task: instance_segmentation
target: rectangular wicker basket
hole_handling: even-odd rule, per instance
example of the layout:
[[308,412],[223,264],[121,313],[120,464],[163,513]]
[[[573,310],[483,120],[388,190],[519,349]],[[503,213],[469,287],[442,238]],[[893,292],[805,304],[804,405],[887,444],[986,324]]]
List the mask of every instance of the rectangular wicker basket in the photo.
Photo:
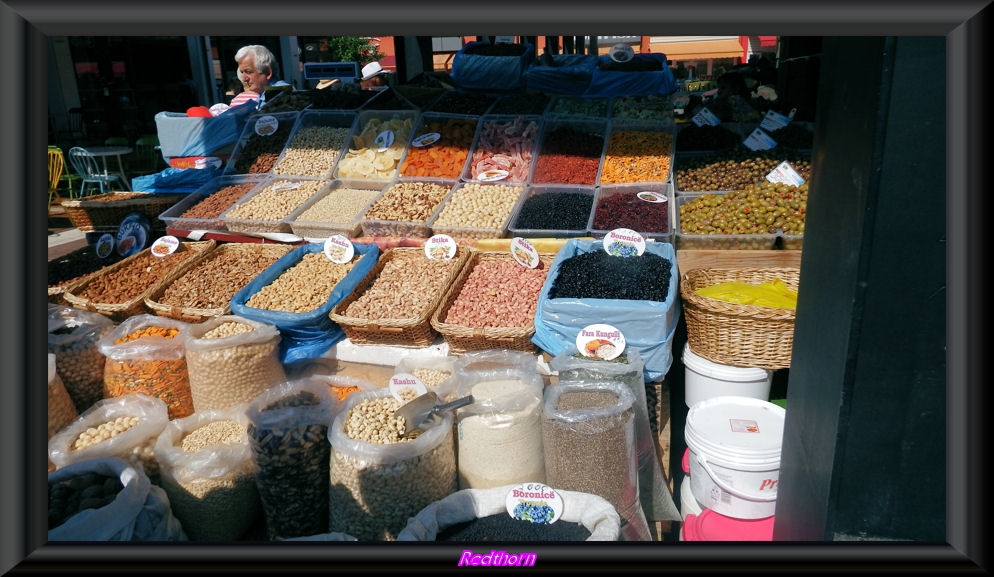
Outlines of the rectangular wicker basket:
[[114,273],[127,266],[134,260],[150,253],[151,248],[147,248],[78,281],[67,287],[63,296],[70,305],[77,308],[101,313],[115,321],[120,322],[132,316],[148,312],[145,306],[145,297],[154,290],[171,275],[174,271],[201,254],[214,248],[216,240],[188,242],[181,243],[182,247],[189,249],[190,255],[187,259],[178,264],[163,277],[155,281],[123,302],[117,303],[96,302],[80,294],[95,280]]
[[[487,327],[479,328],[459,325],[442,322],[450,308],[458,297],[472,269],[479,263],[485,261],[514,261],[514,257],[509,252],[497,251],[474,251],[456,279],[446,292],[440,305],[431,317],[431,326],[441,334],[448,345],[450,354],[459,354],[469,351],[495,349],[507,349],[535,353],[538,347],[530,340],[535,331],[534,320],[526,326],[514,327]],[[555,254],[540,254],[538,258],[547,271],[555,257]]]
[[[411,347],[423,347],[432,345],[438,335],[431,325],[431,318],[446,292],[441,290],[431,297],[423,312],[416,317],[393,319],[371,319],[347,316],[345,312],[351,304],[355,301],[376,282],[387,263],[395,259],[427,258],[421,247],[398,247],[386,250],[381,255],[376,264],[356,286],[354,290],[337,304],[329,314],[330,318],[342,328],[347,338],[354,344],[380,344]],[[466,264],[473,249],[460,247],[454,258],[455,262],[443,286],[450,286]]]
[[99,228],[116,227],[130,214],[137,213],[149,218],[153,225],[159,223],[157,216],[181,200],[186,194],[158,194],[128,191],[117,191],[76,199],[66,200],[61,203],[66,210],[68,218],[74,226],[84,232],[92,232]]
[[231,314],[230,300],[243,286],[232,286],[228,279],[222,278],[213,279],[212,282],[227,286],[231,294],[224,306],[215,308],[201,308],[190,306],[178,306],[163,304],[161,300],[170,286],[184,275],[211,261],[233,255],[248,253],[268,257],[271,264],[294,248],[292,245],[276,243],[222,243],[210,252],[206,252],[176,268],[145,297],[145,304],[154,314],[187,322],[200,323],[212,318]]
[[749,284],[760,284],[779,279],[785,282],[790,289],[797,291],[799,282],[799,268],[732,269],[700,268],[687,271],[682,275],[680,287],[687,330],[688,345],[695,354],[720,364],[743,367],[756,367],[771,370],[790,368],[795,322],[795,310],[727,302],[699,295],[695,290],[727,282],[743,282]]

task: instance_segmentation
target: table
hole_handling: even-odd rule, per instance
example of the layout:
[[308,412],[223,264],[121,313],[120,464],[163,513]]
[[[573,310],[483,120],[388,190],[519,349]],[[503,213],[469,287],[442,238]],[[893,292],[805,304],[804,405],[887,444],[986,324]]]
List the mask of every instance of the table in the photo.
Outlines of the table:
[[130,182],[124,170],[122,156],[123,155],[132,153],[134,149],[128,146],[93,146],[85,148],[92,156],[101,157],[105,173],[108,173],[107,157],[112,156],[116,156],[118,161],[119,168],[118,172],[122,178],[125,189],[131,190]]

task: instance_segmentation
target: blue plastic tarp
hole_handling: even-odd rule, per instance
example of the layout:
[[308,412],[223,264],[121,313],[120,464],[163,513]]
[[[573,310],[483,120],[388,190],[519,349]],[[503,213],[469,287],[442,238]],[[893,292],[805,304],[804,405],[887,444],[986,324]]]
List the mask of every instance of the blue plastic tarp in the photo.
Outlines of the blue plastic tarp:
[[134,177],[131,181],[132,189],[136,191],[155,193],[188,193],[196,191],[216,177],[220,176],[222,170],[212,167],[207,167],[202,169],[190,168],[185,169],[175,168],[167,168],[158,173]]
[[450,76],[458,88],[489,91],[502,91],[520,89],[524,84],[524,73],[533,57],[534,49],[532,44],[516,45],[521,47],[523,51],[520,56],[498,56],[472,53],[473,51],[489,44],[485,42],[471,42],[462,47],[454,56]]
[[662,70],[649,70],[629,71],[610,68],[614,65],[609,56],[579,55],[552,55],[552,65],[544,64],[539,59],[529,66],[524,75],[525,83],[528,88],[549,93],[588,97],[632,96],[673,93],[677,87],[676,80],[666,62],[666,55],[658,53],[636,54],[632,62],[636,65],[658,64]]
[[155,117],[161,153],[166,160],[173,157],[206,156],[218,154],[227,147],[232,147],[238,140],[249,115],[256,111],[255,105],[251,102],[232,108],[215,117],[190,117],[184,113],[158,112]]

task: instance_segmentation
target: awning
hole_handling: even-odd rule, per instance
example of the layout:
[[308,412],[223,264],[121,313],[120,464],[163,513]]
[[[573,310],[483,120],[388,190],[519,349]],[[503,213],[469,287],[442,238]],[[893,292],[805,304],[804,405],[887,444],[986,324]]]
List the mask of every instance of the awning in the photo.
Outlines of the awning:
[[682,41],[652,40],[651,45],[653,52],[663,52],[669,60],[707,59],[716,58],[743,58],[746,53],[737,37],[708,40]]

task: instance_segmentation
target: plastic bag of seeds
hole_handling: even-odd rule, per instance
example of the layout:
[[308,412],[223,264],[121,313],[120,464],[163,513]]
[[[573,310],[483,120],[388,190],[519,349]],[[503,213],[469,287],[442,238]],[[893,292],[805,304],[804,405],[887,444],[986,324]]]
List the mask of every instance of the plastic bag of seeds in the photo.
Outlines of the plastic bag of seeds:
[[50,304],[48,308],[48,352],[56,355],[56,369],[76,407],[77,412],[82,413],[103,398],[103,377],[105,358],[97,346],[100,340],[117,325],[110,319],[99,313]]
[[354,535],[361,541],[394,541],[410,517],[432,502],[440,499],[457,490],[457,474],[452,412],[443,412],[415,439],[401,439],[403,424],[391,414],[402,405],[385,387],[372,391],[354,393],[347,398],[345,405],[335,418],[329,433],[331,448],[329,519],[331,530]]
[[257,466],[256,483],[262,505],[268,538],[272,540],[319,534],[328,531],[328,483],[330,451],[328,430],[332,417],[333,400],[327,388],[323,384],[301,379],[277,385],[259,395],[250,404],[246,412],[248,420],[248,434],[254,460]]
[[59,468],[84,460],[105,457],[118,457],[141,469],[157,485],[159,477],[159,468],[153,452],[157,438],[168,423],[167,407],[162,400],[142,394],[130,394],[101,400],[79,416],[74,422],[57,433],[49,440],[48,447],[49,459]]
[[186,360],[193,405],[196,412],[227,408],[238,404],[249,403],[260,394],[273,386],[286,382],[286,374],[279,358],[280,332],[274,325],[248,319],[235,315],[226,315],[213,318],[191,327],[186,342]]
[[635,397],[626,384],[615,381],[581,383],[559,383],[545,387],[542,424],[546,471],[546,484],[554,488],[597,494],[612,504],[622,520],[621,527],[622,541],[647,541],[652,539],[640,500],[635,428]]
[[643,378],[643,362],[637,349],[626,349],[621,355],[610,361],[581,355],[575,346],[550,360],[550,368],[557,372],[560,383],[574,382],[579,384],[614,380],[626,384],[635,397],[636,419],[635,426],[640,500],[647,519],[658,521],[678,521],[683,518],[675,504],[662,468],[661,459],[650,424],[649,411],[656,411],[656,406],[649,407],[647,401],[646,384]]
[[112,457],[99,457],[77,462],[49,473],[48,541],[188,541],[182,525],[172,513],[169,500],[163,489],[153,484],[147,475],[120,458]]
[[[512,485],[482,489],[462,489],[440,500],[433,502],[413,516],[398,536],[398,541],[438,541],[445,531],[461,524],[496,515],[506,516],[511,522],[516,521],[507,513],[507,493],[519,485]],[[562,498],[563,509],[556,523],[581,525],[589,534],[585,541],[619,541],[621,520],[611,503],[595,494],[556,489],[556,493]],[[494,535],[492,539],[500,541],[519,541],[526,540],[523,535],[509,534],[501,536]],[[546,529],[554,526],[546,524]]]
[[645,382],[657,381],[666,375],[672,363],[672,342],[680,316],[680,300],[678,296],[678,274],[675,251],[671,243],[647,242],[643,254],[625,257],[609,255],[603,248],[603,240],[569,239],[552,262],[538,300],[532,342],[551,355],[556,356],[575,344],[578,332],[587,325],[603,323],[606,319],[625,336],[627,349],[637,349],[643,358]]
[[458,357],[456,366],[459,371],[481,371],[504,370],[515,372],[521,370],[532,371],[536,369],[537,358],[535,354],[527,352],[505,349],[486,349],[488,350],[471,351],[464,353]]
[[496,369],[487,371],[465,371],[460,374],[457,398],[472,395],[475,402],[457,410],[457,458],[460,489],[482,489],[526,482],[545,483],[545,466],[542,442],[542,421],[543,379],[533,371]]
[[433,391],[444,401],[454,400],[457,386],[456,372],[459,361],[458,357],[451,355],[447,355],[443,357],[402,357],[395,366],[395,373],[406,373],[415,376],[425,385],[428,390]]
[[169,497],[173,513],[182,522],[190,541],[233,541],[242,536],[258,518],[261,512],[261,505],[257,488],[255,465],[247,433],[248,421],[246,414],[247,403],[222,409],[197,412],[187,417],[169,422],[158,438],[155,448],[155,454],[160,466],[161,486]]
[[76,408],[56,370],[56,355],[48,353],[48,391],[47,395],[48,413],[48,439],[75,420],[79,416]]
[[306,376],[302,376],[297,380],[317,383],[326,387],[331,395],[332,400],[331,421],[343,407],[347,398],[354,393],[378,389],[379,387],[371,381],[346,375],[334,375],[313,373]]
[[194,413],[193,403],[185,354],[185,346],[191,323],[149,314],[140,314],[128,318],[98,341],[98,347],[106,358],[103,374],[104,378],[104,397],[110,398],[128,394],[144,394],[161,399],[167,406],[169,419],[182,418]]

